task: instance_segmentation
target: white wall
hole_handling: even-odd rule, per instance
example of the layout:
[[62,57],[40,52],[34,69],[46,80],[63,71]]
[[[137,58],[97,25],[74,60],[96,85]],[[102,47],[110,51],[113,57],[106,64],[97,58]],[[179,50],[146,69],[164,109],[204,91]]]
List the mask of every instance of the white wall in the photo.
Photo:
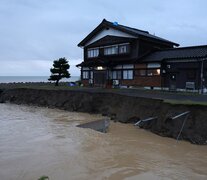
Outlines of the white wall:
[[114,36],[125,37],[132,38],[136,38],[136,37],[120,31],[112,28],[108,28],[110,29],[105,29],[101,31],[94,37],[84,46],[86,46],[93,43],[94,42],[108,35]]

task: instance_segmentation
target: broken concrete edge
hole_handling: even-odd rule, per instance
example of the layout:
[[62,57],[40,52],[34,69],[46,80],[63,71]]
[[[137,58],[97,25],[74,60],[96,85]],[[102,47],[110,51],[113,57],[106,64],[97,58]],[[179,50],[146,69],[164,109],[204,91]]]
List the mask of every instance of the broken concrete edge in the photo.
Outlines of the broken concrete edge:
[[98,120],[85,123],[77,125],[77,127],[83,128],[87,128],[95,130],[103,133],[107,133],[110,123],[110,120],[105,118],[105,119]]

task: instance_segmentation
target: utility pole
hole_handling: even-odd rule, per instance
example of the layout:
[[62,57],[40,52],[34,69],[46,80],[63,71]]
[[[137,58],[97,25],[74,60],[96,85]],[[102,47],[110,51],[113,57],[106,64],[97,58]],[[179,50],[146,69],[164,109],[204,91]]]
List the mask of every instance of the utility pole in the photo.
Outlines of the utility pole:
[[201,88],[200,93],[203,94],[203,64],[204,60],[202,58],[201,63],[201,68],[200,81],[200,87],[201,85],[200,90]]
[[201,58],[201,66],[200,73],[201,71],[200,78],[200,94],[203,94],[204,92],[203,93],[204,89],[204,80],[205,82],[204,75],[204,61],[207,60],[207,58],[203,58],[202,60]]

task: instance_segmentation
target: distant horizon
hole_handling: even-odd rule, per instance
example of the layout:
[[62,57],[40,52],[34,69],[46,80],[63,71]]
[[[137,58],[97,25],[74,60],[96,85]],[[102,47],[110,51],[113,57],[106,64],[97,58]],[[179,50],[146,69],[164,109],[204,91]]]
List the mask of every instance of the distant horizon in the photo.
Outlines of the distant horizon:
[[[49,75],[0,75],[0,77],[47,77],[51,75]],[[70,76],[73,77],[78,77],[81,75],[72,75],[74,76]]]
[[[20,83],[24,82],[22,83],[31,82],[51,82],[48,80],[49,76],[0,76],[0,83]],[[80,80],[80,76],[72,76],[69,78],[63,78],[59,81],[66,82],[74,82],[78,80]]]

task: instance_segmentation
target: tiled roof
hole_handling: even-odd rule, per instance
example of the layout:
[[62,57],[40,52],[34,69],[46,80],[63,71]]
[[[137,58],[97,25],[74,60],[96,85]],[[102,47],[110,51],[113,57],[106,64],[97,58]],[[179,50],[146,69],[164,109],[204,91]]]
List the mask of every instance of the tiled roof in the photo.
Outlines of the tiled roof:
[[141,58],[141,61],[146,62],[156,62],[166,60],[183,59],[187,59],[198,58],[207,57],[207,45],[203,46],[195,46],[179,48],[175,48],[164,50],[156,51],[145,56]]
[[117,23],[113,23],[104,19],[94,30],[79,43],[78,46],[83,46],[92,38],[100,31],[104,28],[109,27],[113,28],[126,33],[134,36],[138,38],[142,37],[145,38],[150,38],[148,39],[159,41],[161,43],[165,43],[177,46],[179,46],[180,45],[176,43],[159,37],[151,34],[149,34],[149,32],[141,30],[134,28],[128,27]]
[[173,44],[177,46],[178,46],[180,45],[176,43],[165,39],[151,34],[149,32],[133,28],[121,25],[117,25],[122,29],[124,29],[128,31],[133,33],[138,36],[143,36],[149,38],[155,39],[161,41],[162,41]]

